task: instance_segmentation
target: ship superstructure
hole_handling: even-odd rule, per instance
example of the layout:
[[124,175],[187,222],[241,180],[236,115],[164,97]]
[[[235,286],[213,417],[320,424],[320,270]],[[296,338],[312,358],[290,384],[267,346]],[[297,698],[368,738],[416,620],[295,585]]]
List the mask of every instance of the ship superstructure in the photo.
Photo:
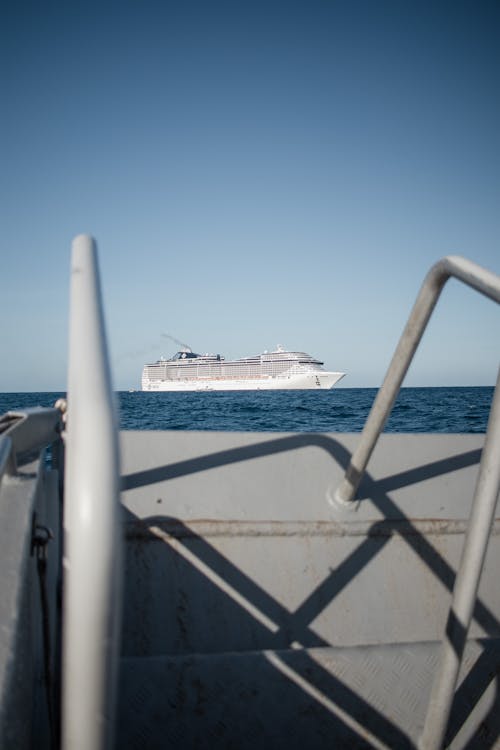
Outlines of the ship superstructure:
[[331,389],[345,374],[341,372],[330,372],[325,370],[321,361],[304,352],[289,351],[278,345],[276,350],[257,355],[234,360],[226,360],[221,354],[196,354],[188,346],[179,351],[170,359],[161,359],[154,363],[145,365],[143,369],[141,385],[143,391],[240,390],[283,389],[288,390]]

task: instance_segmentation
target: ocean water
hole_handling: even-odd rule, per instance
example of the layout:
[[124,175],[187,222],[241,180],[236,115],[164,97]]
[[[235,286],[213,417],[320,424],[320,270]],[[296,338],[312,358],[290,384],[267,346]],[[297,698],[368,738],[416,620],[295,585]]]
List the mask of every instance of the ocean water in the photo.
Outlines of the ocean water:
[[[327,391],[266,391],[171,393],[117,392],[121,429],[156,430],[163,429],[243,431],[323,432],[356,432],[361,431],[377,391],[373,388],[334,389]],[[493,394],[493,387],[438,387],[434,388],[402,388],[385,429],[390,432],[463,433],[485,432]],[[65,393],[0,393],[0,414],[12,409],[33,406],[51,406]]]

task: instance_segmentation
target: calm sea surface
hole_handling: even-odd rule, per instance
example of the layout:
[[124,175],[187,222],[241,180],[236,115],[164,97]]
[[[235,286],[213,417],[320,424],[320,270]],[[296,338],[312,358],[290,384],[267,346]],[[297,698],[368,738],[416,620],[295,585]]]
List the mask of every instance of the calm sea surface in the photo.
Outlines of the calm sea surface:
[[[356,432],[361,430],[377,391],[370,388],[342,389],[326,391],[288,391],[165,393],[121,392],[117,394],[121,427],[125,429],[151,429],[249,431]],[[437,388],[402,388],[386,427],[388,432],[437,432],[464,433],[485,432],[494,387],[441,387]],[[64,393],[0,393],[0,414],[8,410],[30,406],[51,406]]]

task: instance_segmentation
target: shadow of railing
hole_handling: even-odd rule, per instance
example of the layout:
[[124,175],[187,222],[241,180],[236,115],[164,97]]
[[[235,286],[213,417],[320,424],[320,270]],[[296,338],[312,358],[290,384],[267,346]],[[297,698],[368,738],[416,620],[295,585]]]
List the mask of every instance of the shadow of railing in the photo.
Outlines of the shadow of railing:
[[[342,736],[351,747],[371,745],[373,739],[399,748],[412,747],[412,741],[398,726],[327,670],[322,668],[304,649],[330,646],[329,642],[313,630],[312,623],[333,601],[376,557],[394,535],[399,535],[448,591],[452,591],[456,571],[390,496],[388,492],[479,463],[480,450],[473,450],[376,480],[366,473],[360,488],[361,498],[369,498],[384,517],[368,526],[358,545],[317,585],[295,610],[291,611],[181,519],[157,515],[140,519],[126,510],[126,526],[129,545],[156,542],[165,543],[163,564],[155,556],[155,564],[175,569],[186,585],[182,601],[165,603],[173,609],[171,617],[176,618],[179,640],[169,653],[190,653],[194,647],[189,636],[185,619],[190,617],[188,596],[195,597],[209,587],[215,592],[209,615],[224,622],[235,632],[254,632],[255,648],[265,648],[274,652],[302,649],[299,656],[291,651],[292,662],[286,654],[280,657],[284,674],[301,691],[309,692],[312,697],[320,695],[324,722],[334,713],[335,737]],[[350,452],[335,439],[324,435],[298,434],[229,449],[126,475],[122,480],[122,490],[129,490],[248,460],[313,446],[325,451],[344,469],[349,463]],[[476,691],[488,688],[488,682],[473,676],[483,674],[479,666],[458,694],[449,729],[456,734],[460,727],[459,709],[472,688]],[[500,624],[494,613],[478,598],[473,616],[488,635],[500,637]],[[493,722],[489,733],[498,737],[498,722]],[[133,607],[134,597],[125,597],[125,607]],[[147,596],[164,596],[164,592],[152,590]],[[237,650],[238,644],[229,642],[227,650]],[[125,620],[138,615],[126,611]],[[252,638],[244,648],[252,648]],[[472,706],[477,699],[468,699]],[[136,549],[133,556],[142,554]]]
[[[200,653],[199,632],[191,632],[198,627],[237,633],[236,637],[225,646],[232,653],[251,652],[252,635],[255,651],[273,652],[273,657],[266,669],[280,672],[280,704],[288,703],[292,730],[300,733],[301,718],[292,707],[301,705],[301,698],[295,694],[306,694],[314,706],[314,717],[320,724],[324,739],[335,737],[339,747],[372,747],[370,736],[382,738],[392,746],[404,749],[412,747],[411,741],[395,724],[312,658],[305,649],[328,647],[329,643],[310,627],[310,623],[385,543],[385,539],[376,538],[376,551],[370,550],[368,543],[362,543],[351,558],[347,560],[294,613],[290,611],[207,541],[179,520],[165,517],[151,517],[139,520],[127,511],[127,534],[129,553],[133,558],[141,555],[137,548],[131,552],[130,545],[155,543],[154,566],[164,567],[164,572],[175,571],[175,577],[183,582],[181,593],[165,605],[171,609],[171,624],[178,634],[178,642],[166,644],[169,655],[186,655]],[[137,616],[137,608],[141,613],[138,628],[147,627],[142,609],[138,607],[133,592],[125,595],[125,621]],[[205,603],[209,602],[202,622],[192,625],[198,611],[192,611],[189,598],[198,594]],[[294,738],[283,738],[274,747],[295,747]],[[212,652],[209,646],[204,653],[217,654],[221,648],[218,637]],[[157,580],[156,596],[160,602],[165,593]],[[128,587],[133,576],[126,574]],[[163,554],[157,547],[163,542]],[[276,681],[276,675],[268,677]]]
[[317,447],[327,452],[341,467],[346,467],[350,458],[350,454],[340,442],[326,435],[313,433],[299,433],[232,448],[166,465],[129,474],[122,476],[122,491],[128,490],[176,478],[183,477],[203,471],[220,468],[253,459],[271,456],[297,449],[307,447]]
[[[457,690],[454,699],[453,709],[447,731],[444,746],[448,747],[467,723],[468,718],[474,710],[478,710],[482,701],[488,703],[483,711],[479,725],[471,734],[466,743],[467,750],[484,750],[494,746],[500,734],[500,693],[499,689],[500,677],[499,647],[497,642],[483,641],[482,646],[482,651]],[[465,745],[458,743],[461,747]],[[489,692],[489,701],[487,697]]]
[[[367,472],[358,491],[361,501],[369,498],[384,516],[394,522],[391,533],[397,533],[399,523],[406,533],[399,535],[451,593],[456,572],[439,552],[414,525],[411,518],[407,516],[389,496],[389,492],[479,463],[481,450],[475,449],[376,480]],[[338,440],[327,435],[308,433],[291,435],[248,445],[241,446],[154,468],[128,474],[122,477],[122,491],[129,490],[190,475],[198,472],[225,467],[231,464],[274,455],[304,447],[317,447],[327,452],[336,463],[345,469],[349,462],[351,454]],[[479,599],[475,607],[474,617],[488,635],[500,635],[498,620]],[[353,569],[346,563],[347,568],[353,577],[359,572],[359,568]],[[372,528],[372,534],[382,529],[382,521]],[[363,553],[358,558],[363,560]]]

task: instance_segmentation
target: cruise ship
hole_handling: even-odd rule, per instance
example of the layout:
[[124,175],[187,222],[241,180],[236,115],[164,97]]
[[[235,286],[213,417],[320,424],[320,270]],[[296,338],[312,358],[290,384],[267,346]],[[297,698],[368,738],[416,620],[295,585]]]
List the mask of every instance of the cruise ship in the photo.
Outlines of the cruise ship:
[[276,350],[249,357],[233,360],[227,360],[219,354],[197,354],[188,347],[184,347],[170,359],[161,359],[154,363],[145,365],[143,369],[141,385],[143,391],[193,391],[216,390],[289,390],[331,389],[346,373],[325,371],[322,362],[303,352],[285,350],[281,345]]

